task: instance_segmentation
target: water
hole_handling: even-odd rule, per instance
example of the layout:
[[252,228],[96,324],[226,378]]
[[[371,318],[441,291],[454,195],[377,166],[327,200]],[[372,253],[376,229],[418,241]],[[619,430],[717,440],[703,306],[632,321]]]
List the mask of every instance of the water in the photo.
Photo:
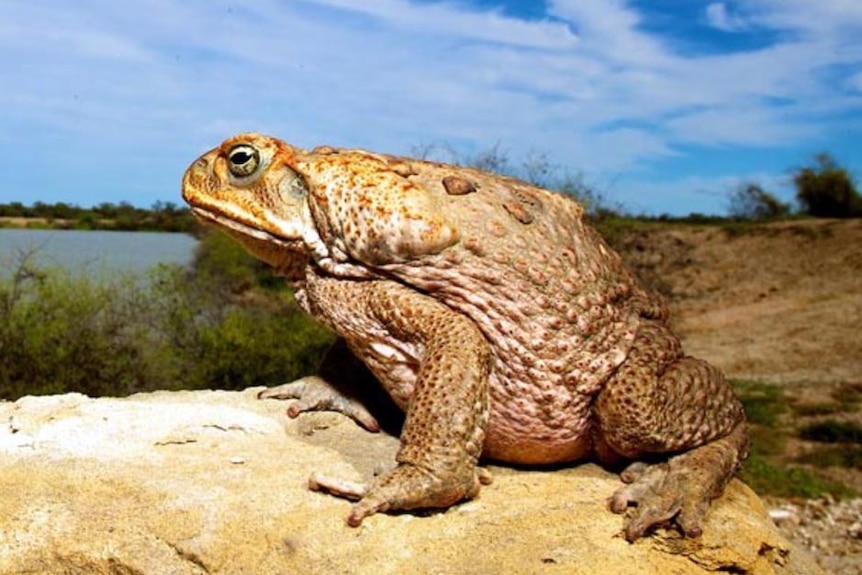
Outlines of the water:
[[32,261],[41,267],[61,268],[72,274],[86,274],[97,277],[125,272],[140,273],[158,264],[177,264],[184,265],[189,264],[197,241],[188,234],[170,233],[10,229],[0,229],[0,276],[12,269],[17,262],[21,253],[33,253]]

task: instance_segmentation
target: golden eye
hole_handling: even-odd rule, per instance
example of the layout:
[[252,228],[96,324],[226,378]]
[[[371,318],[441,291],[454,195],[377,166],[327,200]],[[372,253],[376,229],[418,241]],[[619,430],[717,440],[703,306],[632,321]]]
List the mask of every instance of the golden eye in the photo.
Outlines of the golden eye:
[[260,164],[260,155],[257,149],[250,145],[246,144],[238,144],[231,148],[227,155],[230,173],[234,176],[240,178],[246,177],[254,173],[258,168]]

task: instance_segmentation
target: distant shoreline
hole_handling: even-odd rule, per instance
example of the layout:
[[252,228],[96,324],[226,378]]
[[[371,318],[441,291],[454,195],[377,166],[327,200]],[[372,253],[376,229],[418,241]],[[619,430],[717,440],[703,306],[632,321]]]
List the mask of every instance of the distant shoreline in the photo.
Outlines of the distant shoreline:
[[74,220],[63,219],[61,220],[45,218],[9,217],[0,217],[0,228],[41,229],[71,229],[74,225]]
[[139,232],[185,233],[194,235],[193,230],[169,228],[163,228],[158,226],[146,225],[148,222],[137,222],[133,225],[125,225],[111,219],[92,220],[82,224],[82,220],[72,219],[36,217],[16,217],[0,216],[0,229],[40,230],[79,231],[106,231]]

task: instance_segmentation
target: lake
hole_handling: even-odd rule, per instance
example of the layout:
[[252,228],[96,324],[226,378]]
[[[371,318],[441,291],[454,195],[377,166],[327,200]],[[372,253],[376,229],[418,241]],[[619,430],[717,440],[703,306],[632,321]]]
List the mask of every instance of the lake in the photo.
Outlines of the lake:
[[123,272],[142,272],[158,264],[176,264],[185,265],[190,263],[197,240],[188,234],[172,233],[11,229],[0,229],[0,276],[12,269],[21,253],[33,252],[35,264],[45,267],[59,267],[73,274],[85,273],[96,277]]

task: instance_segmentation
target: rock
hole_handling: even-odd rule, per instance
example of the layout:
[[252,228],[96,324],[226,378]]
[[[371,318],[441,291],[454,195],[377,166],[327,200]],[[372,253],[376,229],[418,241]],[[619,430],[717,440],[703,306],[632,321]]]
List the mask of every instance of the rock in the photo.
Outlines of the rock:
[[0,406],[0,573],[188,575],[258,573],[373,573],[377,575],[408,573],[557,573],[696,574],[718,572],[769,574],[823,573],[776,530],[759,500],[742,482],[734,481],[710,513],[702,539],[686,541],[673,531],[661,531],[632,545],[621,538],[622,518],[607,511],[606,499],[620,483],[617,477],[592,464],[553,470],[523,470],[492,466],[495,482],[483,488],[480,498],[437,513],[372,516],[357,530],[345,525],[349,502],[307,490],[308,475],[316,469],[357,479],[370,475],[378,463],[392,461],[398,440],[385,434],[371,435],[339,415],[320,413],[287,419],[282,402],[255,400],[256,389],[242,392],[161,392],[118,399],[77,396],[26,397]]
[[800,523],[800,519],[796,510],[792,508],[786,507],[785,508],[769,509],[768,514],[770,518],[776,525],[781,526],[787,524],[798,526]]

